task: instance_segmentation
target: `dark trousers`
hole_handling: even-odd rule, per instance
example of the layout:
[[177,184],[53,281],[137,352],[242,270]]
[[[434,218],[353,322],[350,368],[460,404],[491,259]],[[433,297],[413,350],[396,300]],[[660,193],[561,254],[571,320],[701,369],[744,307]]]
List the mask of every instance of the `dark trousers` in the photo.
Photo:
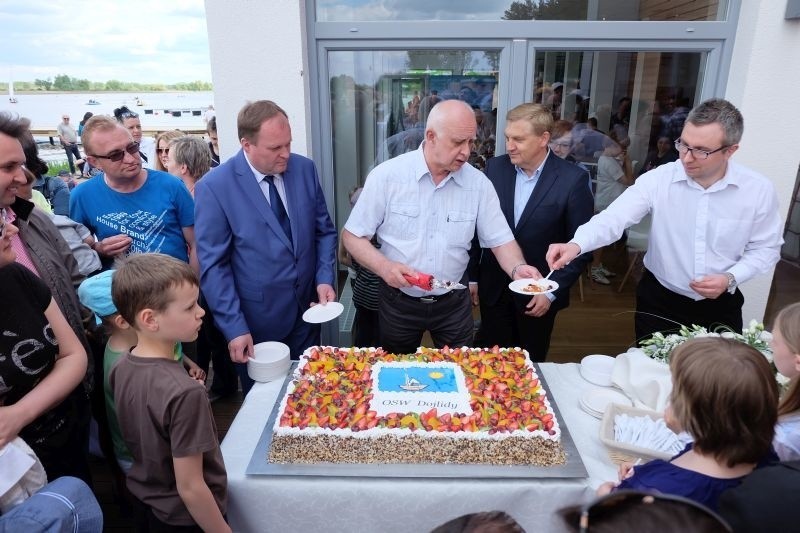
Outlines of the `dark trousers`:
[[74,174],[75,170],[74,160],[81,159],[81,156],[78,147],[77,143],[69,143],[63,145],[67,156],[68,162],[70,168],[70,172]]
[[456,290],[427,302],[418,298],[413,298],[381,282],[379,302],[379,322],[381,345],[386,351],[399,354],[414,353],[421,343],[424,332],[429,331],[435,347],[440,348],[446,346],[455,347],[470,346],[474,329],[469,290]]
[[136,498],[131,496],[135,530],[139,533],[201,533],[204,531],[198,525],[184,526],[170,525],[159,520],[154,514],[151,508]]
[[[290,356],[292,360],[298,360],[300,355],[310,346],[320,345],[320,325],[307,323],[302,318],[302,313],[299,313],[293,328],[287,337],[281,339],[269,338],[259,338],[254,336],[253,340],[254,344],[271,340],[281,342],[287,345],[290,349]],[[235,369],[241,381],[243,395],[245,397],[255,382],[248,376],[246,363],[235,363]]]
[[681,325],[696,325],[704,327],[711,331],[719,327],[726,327],[736,332],[741,332],[743,324],[741,308],[745,299],[738,288],[734,294],[725,292],[717,298],[696,300],[676,293],[663,286],[649,270],[645,269],[637,290],[635,325],[637,342],[646,338],[657,332],[673,332],[678,330]]
[[238,388],[237,375],[230,357],[226,339],[216,326],[211,312],[201,291],[199,301],[200,305],[206,312],[196,344],[196,353],[193,359],[207,374],[211,365],[213,365],[214,373],[210,391],[222,397],[235,393]]
[[372,310],[356,305],[356,311],[353,330],[353,345],[357,347],[375,347],[380,345],[380,337],[379,318],[377,310]]
[[523,306],[530,302],[530,297],[524,297],[517,301],[510,290],[504,289],[502,295],[496,304],[489,305],[481,301],[480,305],[481,315],[481,325],[475,337],[475,346],[480,347],[521,347],[528,351],[531,360],[535,362],[544,362],[548,353],[553,327],[558,310],[550,308],[546,314],[541,317],[533,317],[525,315]]

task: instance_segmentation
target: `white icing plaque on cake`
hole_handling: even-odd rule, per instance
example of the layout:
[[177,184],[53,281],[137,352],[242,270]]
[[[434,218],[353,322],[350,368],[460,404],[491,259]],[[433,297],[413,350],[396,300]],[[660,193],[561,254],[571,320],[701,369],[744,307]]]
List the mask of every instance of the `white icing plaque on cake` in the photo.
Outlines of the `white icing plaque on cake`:
[[457,364],[449,362],[378,362],[372,366],[373,397],[370,402],[369,409],[376,411],[378,416],[385,416],[391,413],[426,413],[435,407],[438,414],[471,414],[470,397],[462,370]]

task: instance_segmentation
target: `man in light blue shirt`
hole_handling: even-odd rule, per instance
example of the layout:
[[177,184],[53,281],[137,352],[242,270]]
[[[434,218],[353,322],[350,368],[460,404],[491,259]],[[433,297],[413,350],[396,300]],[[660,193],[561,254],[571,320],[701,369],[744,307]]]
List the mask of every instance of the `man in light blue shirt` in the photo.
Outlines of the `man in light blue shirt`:
[[[410,285],[403,275],[415,277],[418,272],[432,274],[437,278],[465,282],[471,242],[476,232],[482,246],[491,250],[504,270],[513,278],[542,277],[537,269],[527,265],[501,210],[496,192],[486,177],[467,163],[471,146],[476,137],[476,123],[471,106],[456,100],[447,100],[433,107],[425,129],[425,139],[418,150],[401,155],[376,167],[367,178],[364,189],[345,226],[343,240],[346,249],[359,263],[378,275],[382,280],[379,305],[380,338],[383,348],[396,353],[414,352],[420,344],[423,333],[429,330],[435,346],[463,346],[472,344],[471,298],[468,291],[439,289],[428,291]],[[382,248],[376,249],[369,240],[376,234]]]

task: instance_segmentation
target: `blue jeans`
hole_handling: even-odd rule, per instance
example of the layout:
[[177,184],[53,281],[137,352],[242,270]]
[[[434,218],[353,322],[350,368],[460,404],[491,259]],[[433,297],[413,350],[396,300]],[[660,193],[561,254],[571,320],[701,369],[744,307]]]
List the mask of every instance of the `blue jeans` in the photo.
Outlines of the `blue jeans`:
[[75,172],[75,166],[73,156],[75,160],[81,159],[81,155],[77,143],[69,143],[63,145],[68,159],[68,163],[70,168],[70,171],[73,175]]
[[103,517],[101,509],[90,488],[82,480],[72,477],[61,477],[47,484],[35,494],[6,514],[0,516],[0,532],[34,532],[57,533],[97,533],[103,530]]

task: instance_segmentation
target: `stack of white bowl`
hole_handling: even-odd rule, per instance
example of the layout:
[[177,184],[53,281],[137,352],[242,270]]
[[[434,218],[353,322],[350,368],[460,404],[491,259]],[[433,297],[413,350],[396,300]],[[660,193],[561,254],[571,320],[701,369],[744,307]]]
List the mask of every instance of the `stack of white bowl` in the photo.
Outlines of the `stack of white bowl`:
[[255,344],[253,357],[248,358],[247,367],[249,377],[255,381],[260,382],[267,382],[276,380],[285,377],[291,365],[290,354],[290,350],[288,346],[282,343],[270,341]]

